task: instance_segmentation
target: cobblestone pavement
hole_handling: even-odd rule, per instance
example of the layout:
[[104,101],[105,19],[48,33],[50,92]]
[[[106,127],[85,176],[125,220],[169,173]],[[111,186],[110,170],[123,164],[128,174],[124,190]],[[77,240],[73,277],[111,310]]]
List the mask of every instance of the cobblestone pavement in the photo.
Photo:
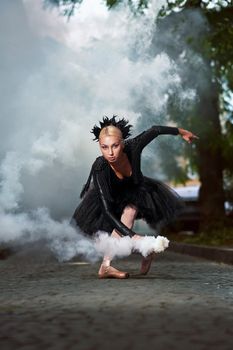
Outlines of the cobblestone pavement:
[[123,260],[118,260],[112,265],[132,274],[128,280],[99,280],[97,276],[98,264],[59,263],[47,255],[39,255],[32,251],[11,256],[6,260],[0,261],[0,350],[17,349],[65,349],[70,350],[140,349],[144,348],[160,350],[184,349],[193,350],[232,349],[233,335],[233,267],[169,252],[158,255],[147,277],[138,275],[140,257],[135,255]]

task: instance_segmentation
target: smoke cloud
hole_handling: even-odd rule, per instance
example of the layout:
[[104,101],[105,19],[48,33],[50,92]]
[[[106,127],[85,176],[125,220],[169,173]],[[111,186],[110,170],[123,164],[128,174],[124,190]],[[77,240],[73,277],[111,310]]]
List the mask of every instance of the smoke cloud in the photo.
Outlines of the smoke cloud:
[[155,18],[165,0],[154,1],[144,17],[134,17],[124,5],[113,11],[108,11],[101,1],[84,1],[76,15],[68,22],[55,10],[46,12],[42,6],[42,1],[24,0],[14,0],[0,3],[0,38],[1,58],[0,71],[2,78],[0,84],[1,91],[0,102],[2,107],[0,137],[0,243],[9,244],[13,242],[35,242],[41,239],[48,241],[51,248],[61,260],[67,260],[78,254],[86,255],[90,260],[96,259],[98,255],[92,241],[76,231],[68,223],[78,202],[80,190],[88,175],[91,164],[99,154],[97,144],[92,141],[91,128],[105,115],[111,116],[115,114],[126,117],[135,125],[135,132],[150,126],[151,120],[141,113],[142,104],[155,115],[164,115],[164,125],[168,90],[180,90],[182,100],[192,98],[192,90],[183,92],[181,88],[181,80],[176,64],[162,50],[152,57],[149,53],[153,38],[156,34]]

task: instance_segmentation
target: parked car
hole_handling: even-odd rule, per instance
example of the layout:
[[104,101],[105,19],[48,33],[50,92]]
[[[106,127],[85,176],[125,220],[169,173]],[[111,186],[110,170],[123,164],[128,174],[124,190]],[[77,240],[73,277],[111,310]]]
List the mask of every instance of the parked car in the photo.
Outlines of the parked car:
[[[191,231],[195,232],[198,230],[200,221],[200,209],[198,201],[198,194],[200,185],[192,185],[194,186],[174,187],[173,188],[181,197],[184,201],[185,205],[184,208],[178,216],[174,223],[171,226],[172,229],[186,231]],[[233,218],[233,203],[226,200],[225,205],[225,210],[226,216]]]
[[176,231],[191,231],[195,232],[198,230],[200,221],[200,210],[198,201],[198,197],[199,185],[194,185],[192,186],[176,187],[172,189],[174,189],[184,201],[184,207],[176,219],[169,227],[170,228]]

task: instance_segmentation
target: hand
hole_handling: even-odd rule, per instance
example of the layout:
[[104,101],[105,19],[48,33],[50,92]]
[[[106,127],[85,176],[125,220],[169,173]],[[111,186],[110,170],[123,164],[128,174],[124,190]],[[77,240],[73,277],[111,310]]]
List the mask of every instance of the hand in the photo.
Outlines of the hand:
[[191,142],[195,139],[199,139],[200,138],[191,132],[187,130],[179,128],[178,131],[179,129],[179,134],[181,135],[183,139],[189,143],[193,143]]

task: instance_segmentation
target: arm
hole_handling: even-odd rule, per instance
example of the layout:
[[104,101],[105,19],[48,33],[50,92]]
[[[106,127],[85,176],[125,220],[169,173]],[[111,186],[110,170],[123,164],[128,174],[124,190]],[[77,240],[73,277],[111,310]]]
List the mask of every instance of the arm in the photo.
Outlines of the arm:
[[191,143],[194,139],[198,139],[198,137],[191,132],[181,128],[165,126],[152,126],[151,128],[143,132],[139,135],[134,138],[135,142],[139,146],[141,150],[149,143],[155,138],[159,135],[165,134],[170,135],[181,135],[183,139],[189,143]]
[[132,237],[136,234],[114,216],[111,212],[108,201],[107,202],[105,191],[106,193],[106,188],[107,184],[103,172],[94,172],[93,176],[93,180],[99,194],[104,212],[105,215],[108,220],[121,235],[127,236],[127,235]]
[[143,132],[139,135],[134,138],[135,141],[140,148],[141,150],[155,138],[159,135],[164,134],[174,135],[178,135],[179,133],[179,129],[175,127],[163,126],[152,126],[151,128]]

